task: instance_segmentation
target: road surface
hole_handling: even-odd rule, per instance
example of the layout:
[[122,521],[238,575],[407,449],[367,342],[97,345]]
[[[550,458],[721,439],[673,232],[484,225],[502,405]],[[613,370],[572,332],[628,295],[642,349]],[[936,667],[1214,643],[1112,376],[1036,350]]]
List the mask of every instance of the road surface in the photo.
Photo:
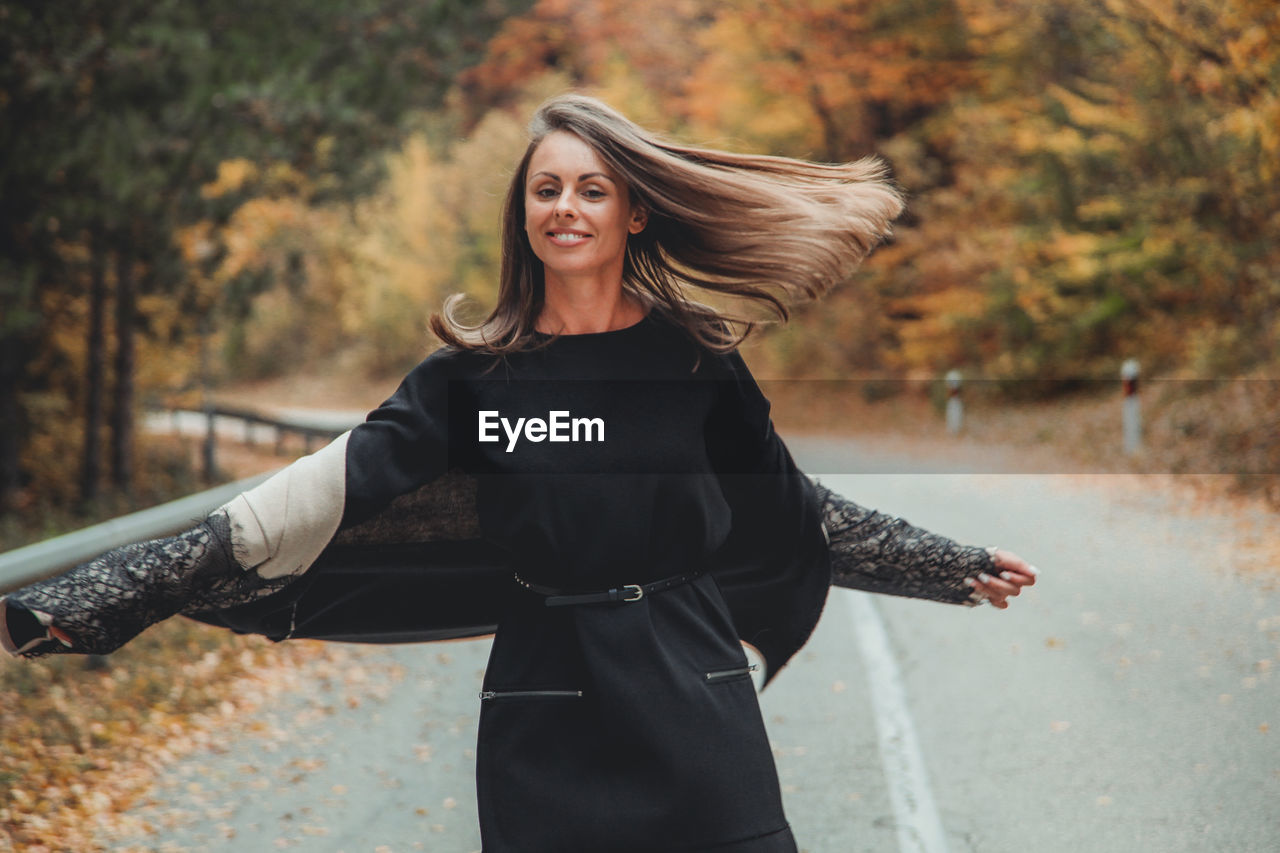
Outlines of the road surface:
[[[865,470],[820,477],[845,495],[961,540],[1013,549],[1039,565],[1043,579],[1003,613],[835,591],[813,640],[761,698],[793,827],[801,848],[812,853],[869,851],[1099,853],[1280,851],[1280,594],[1273,574],[1241,571],[1241,532],[1234,518],[1187,514],[1154,489],[1133,489],[1131,479],[941,473],[937,464],[871,456],[855,441],[792,441],[798,461],[809,472]],[[479,851],[472,773],[477,697],[487,642],[352,650],[344,674],[322,674],[221,751],[173,767],[134,816],[154,826],[156,834],[111,842],[120,850]]]

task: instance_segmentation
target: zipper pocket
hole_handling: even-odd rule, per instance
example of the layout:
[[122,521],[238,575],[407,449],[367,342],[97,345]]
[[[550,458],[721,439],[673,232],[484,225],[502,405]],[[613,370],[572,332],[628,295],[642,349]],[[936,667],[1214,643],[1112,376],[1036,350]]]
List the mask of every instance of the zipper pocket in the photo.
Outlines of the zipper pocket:
[[581,698],[584,693],[580,690],[504,690],[500,691],[483,691],[479,692],[479,698],[485,701],[510,698],[549,698],[553,697],[570,698]]
[[705,678],[708,683],[716,683],[724,681],[748,676],[758,668],[756,664],[745,666],[727,670],[713,671],[705,673]]

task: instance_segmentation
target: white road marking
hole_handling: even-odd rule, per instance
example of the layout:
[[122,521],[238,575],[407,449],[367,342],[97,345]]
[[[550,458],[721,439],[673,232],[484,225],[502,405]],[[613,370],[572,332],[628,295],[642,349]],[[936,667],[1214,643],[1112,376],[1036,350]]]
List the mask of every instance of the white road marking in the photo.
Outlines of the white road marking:
[[877,730],[880,753],[896,824],[899,849],[905,853],[946,853],[947,846],[944,832],[931,789],[901,680],[880,615],[867,594],[841,589],[847,600],[859,649],[864,661]]

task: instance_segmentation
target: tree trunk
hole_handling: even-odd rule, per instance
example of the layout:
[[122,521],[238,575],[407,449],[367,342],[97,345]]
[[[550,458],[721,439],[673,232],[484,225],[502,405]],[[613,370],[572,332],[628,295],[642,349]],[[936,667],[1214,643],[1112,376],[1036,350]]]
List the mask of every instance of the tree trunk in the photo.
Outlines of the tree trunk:
[[28,427],[21,399],[27,369],[35,352],[42,318],[36,296],[37,286],[35,278],[27,275],[32,269],[22,264],[0,263],[0,301],[5,307],[0,313],[0,515],[16,509],[22,484],[21,452],[26,443]]
[[104,417],[104,393],[106,353],[105,330],[106,276],[106,245],[100,230],[91,236],[90,253],[90,297],[85,375],[86,384],[83,447],[80,489],[81,503],[86,506],[98,498],[102,467],[102,443],[101,439]]
[[843,152],[845,146],[844,136],[839,127],[832,111],[827,104],[817,83],[812,83],[809,88],[809,103],[822,129],[823,141],[823,159],[828,162],[842,162],[848,159]]
[[21,482],[20,453],[24,438],[19,397],[20,384],[30,349],[20,335],[12,331],[0,330],[0,514],[4,514],[15,507]]
[[112,482],[117,489],[128,494],[132,487],[134,428],[136,287],[133,257],[130,252],[121,249],[116,256],[116,300],[115,323],[116,337],[114,406],[111,421],[111,460]]

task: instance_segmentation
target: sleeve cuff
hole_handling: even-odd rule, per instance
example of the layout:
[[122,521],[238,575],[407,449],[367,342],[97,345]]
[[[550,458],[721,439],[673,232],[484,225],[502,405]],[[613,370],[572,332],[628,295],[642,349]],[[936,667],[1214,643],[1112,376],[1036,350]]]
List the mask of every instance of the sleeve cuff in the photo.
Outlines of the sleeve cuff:
[[47,627],[52,624],[52,618],[49,614],[38,611],[25,611],[46,629],[42,635],[37,635],[25,640],[20,641],[12,636],[9,621],[9,614],[11,607],[6,602],[6,598],[0,595],[0,648],[12,656],[17,657],[24,655],[45,643],[55,640]]

